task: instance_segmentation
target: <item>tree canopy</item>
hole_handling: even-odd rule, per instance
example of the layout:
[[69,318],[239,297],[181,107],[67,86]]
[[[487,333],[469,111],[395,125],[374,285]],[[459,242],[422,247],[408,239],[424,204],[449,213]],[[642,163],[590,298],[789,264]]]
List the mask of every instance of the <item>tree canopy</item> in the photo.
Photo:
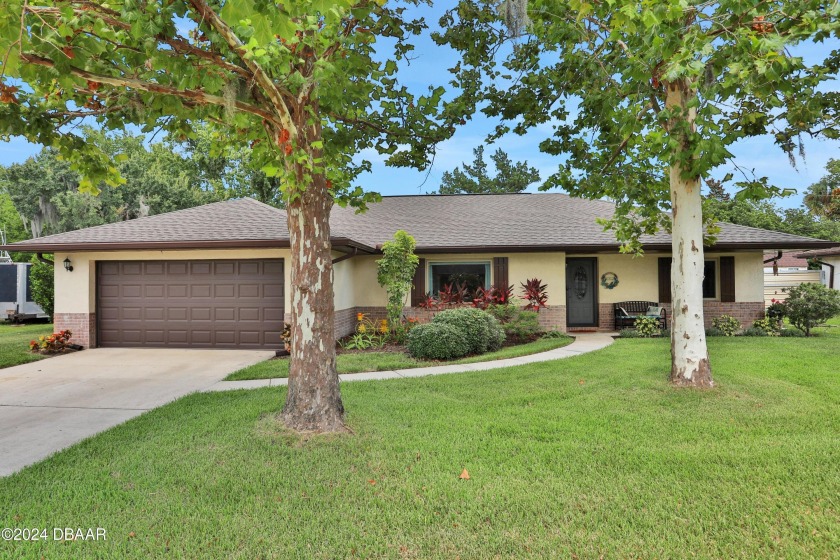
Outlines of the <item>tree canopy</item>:
[[536,168],[528,166],[527,162],[512,162],[507,154],[500,147],[490,156],[496,170],[496,175],[490,176],[488,170],[488,166],[484,159],[484,146],[480,146],[473,149],[474,157],[473,165],[465,164],[451,172],[444,172],[441,181],[440,194],[487,194],[516,193],[524,191],[528,186],[540,180],[539,172]]
[[[616,214],[604,224],[614,229],[627,250],[640,250],[639,235],[669,226],[673,241],[672,291],[673,311],[671,379],[678,385],[711,386],[712,381],[703,325],[703,223],[700,188],[702,178],[731,162],[733,142],[770,133],[784,153],[795,159],[801,135],[838,138],[838,95],[819,86],[837,76],[840,55],[826,51],[824,60],[811,65],[789,52],[791,46],[838,36],[840,3],[815,0],[779,0],[768,2],[677,0],[631,2],[572,0],[508,0],[500,11],[497,1],[463,0],[441,20],[444,30],[437,39],[461,51],[464,60],[453,68],[454,83],[468,92],[461,98],[486,100],[485,114],[501,119],[495,137],[510,131],[522,134],[537,126],[549,126],[554,133],[541,144],[541,151],[558,156],[558,170],[545,181],[544,188],[560,187],[572,194],[590,198],[608,198],[616,202]],[[765,177],[743,175],[734,183],[744,198],[758,199],[783,192]],[[514,37],[518,41],[512,49],[504,46]],[[727,173],[725,183],[734,180],[734,174]]]
[[436,143],[451,135],[465,105],[444,107],[442,87],[430,88],[426,95],[415,95],[397,81],[397,71],[413,48],[409,40],[425,28],[424,22],[405,18],[405,6],[367,0],[291,1],[174,0],[158,4],[128,0],[71,2],[48,0],[33,6],[24,0],[7,0],[0,15],[0,136],[21,135],[31,141],[55,148],[82,176],[80,190],[95,193],[101,180],[113,186],[122,180],[107,154],[77,135],[71,125],[89,116],[107,131],[138,124],[144,132],[161,129],[180,141],[196,138],[195,123],[204,122],[213,127],[212,145],[224,156],[248,146],[251,151],[248,166],[277,179],[289,223],[292,333],[289,384],[282,418],[289,428],[310,431],[343,430],[343,410],[335,367],[334,315],[329,215],[334,202],[361,208],[379,197],[352,183],[371,164],[355,155],[368,148],[386,156],[388,165],[428,166]]
[[826,167],[827,174],[819,181],[809,186],[806,191],[803,202],[806,207],[814,214],[821,217],[833,220],[840,221],[840,160],[834,159],[830,159]]

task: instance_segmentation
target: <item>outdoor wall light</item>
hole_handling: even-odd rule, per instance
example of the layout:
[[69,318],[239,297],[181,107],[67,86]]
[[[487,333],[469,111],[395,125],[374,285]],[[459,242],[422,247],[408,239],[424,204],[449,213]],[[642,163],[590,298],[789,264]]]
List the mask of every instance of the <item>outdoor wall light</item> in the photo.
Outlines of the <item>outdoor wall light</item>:
[[65,258],[63,262],[65,270],[69,271],[67,272],[71,272],[73,271],[73,267],[69,258]]

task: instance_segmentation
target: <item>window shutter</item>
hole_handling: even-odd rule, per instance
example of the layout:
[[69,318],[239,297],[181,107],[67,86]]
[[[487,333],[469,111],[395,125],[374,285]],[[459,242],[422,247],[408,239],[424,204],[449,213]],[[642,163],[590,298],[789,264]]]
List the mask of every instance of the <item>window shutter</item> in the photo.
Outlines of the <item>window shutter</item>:
[[735,268],[734,257],[730,256],[728,257],[720,257],[720,302],[735,302]]
[[671,273],[672,257],[663,257],[658,259],[658,274],[659,296],[659,303],[672,303],[671,290]]
[[494,280],[493,285],[498,288],[505,289],[509,286],[508,269],[508,257],[493,257],[493,276]]
[[426,294],[425,279],[425,271],[426,267],[424,258],[420,258],[415,272],[412,284],[411,297],[411,307],[417,307],[424,299]]

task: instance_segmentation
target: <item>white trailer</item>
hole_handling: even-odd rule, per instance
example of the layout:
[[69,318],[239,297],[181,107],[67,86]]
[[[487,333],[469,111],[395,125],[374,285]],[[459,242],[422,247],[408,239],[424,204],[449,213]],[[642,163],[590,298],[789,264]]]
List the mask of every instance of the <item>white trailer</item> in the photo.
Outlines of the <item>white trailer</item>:
[[31,263],[15,263],[10,260],[0,259],[0,313],[5,313],[6,320],[12,322],[18,322],[35,319],[47,319],[50,317],[32,299],[30,281]]

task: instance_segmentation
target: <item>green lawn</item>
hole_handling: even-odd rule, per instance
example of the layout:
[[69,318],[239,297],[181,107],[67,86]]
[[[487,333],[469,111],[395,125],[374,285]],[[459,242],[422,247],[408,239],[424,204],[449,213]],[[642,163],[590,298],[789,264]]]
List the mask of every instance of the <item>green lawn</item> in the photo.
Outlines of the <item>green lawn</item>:
[[[710,347],[717,388],[704,392],[668,386],[669,348],[668,340],[620,340],[603,351],[555,362],[457,375],[346,384],[341,387],[353,435],[301,439],[283,431],[274,418],[284,399],[284,388],[192,395],[106,432],[0,482],[0,527],[104,527],[107,542],[31,543],[0,542],[1,558],[534,558],[832,558],[840,548],[840,370],[840,327],[828,335],[812,339],[712,338]],[[472,479],[457,478],[465,467]]]
[[5,368],[45,358],[46,356],[29,353],[29,342],[43,335],[53,334],[53,325],[41,323],[22,325],[15,325],[0,321],[0,368]]
[[[337,355],[337,369],[340,374],[425,367],[449,364],[464,364],[518,357],[541,352],[565,346],[574,340],[570,337],[566,338],[540,339],[530,343],[507,347],[497,351],[446,362],[418,360],[405,353],[391,352],[377,352],[345,353]],[[283,378],[288,376],[289,363],[287,358],[266,361],[232,373],[226,379],[227,381],[277,378]]]

